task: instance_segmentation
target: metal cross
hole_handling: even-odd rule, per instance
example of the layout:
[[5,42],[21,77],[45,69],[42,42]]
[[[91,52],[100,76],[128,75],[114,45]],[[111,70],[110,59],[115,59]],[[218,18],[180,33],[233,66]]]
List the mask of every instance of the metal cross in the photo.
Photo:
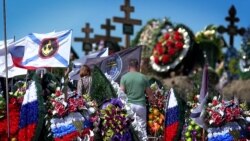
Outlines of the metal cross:
[[230,9],[229,10],[229,16],[228,16],[224,19],[230,23],[227,27],[226,29],[224,26],[219,26],[218,28],[218,32],[221,33],[225,33],[225,31],[228,35],[229,34],[229,44],[232,48],[234,45],[234,36],[236,36],[238,34],[242,36],[245,32],[245,29],[243,28],[238,29],[238,27],[234,24],[240,21],[241,20],[237,17],[236,16],[236,10],[234,6],[232,5]]

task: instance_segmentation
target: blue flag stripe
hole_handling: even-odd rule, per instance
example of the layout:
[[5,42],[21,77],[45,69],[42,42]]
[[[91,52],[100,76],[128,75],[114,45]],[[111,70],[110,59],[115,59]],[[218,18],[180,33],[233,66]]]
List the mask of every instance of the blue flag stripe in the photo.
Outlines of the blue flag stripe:
[[59,54],[57,52],[54,56],[55,58],[65,66],[68,66],[68,61]]
[[16,46],[12,48],[8,51],[11,53],[12,57],[16,57],[21,58],[24,56],[24,48],[26,47],[22,46]]
[[68,37],[71,32],[71,30],[69,30],[69,31],[62,35],[58,37],[58,42],[60,42],[66,38]]
[[172,124],[178,121],[179,117],[178,118],[179,112],[178,106],[177,106],[167,109],[166,116],[164,116],[168,119],[165,120],[165,125],[167,126]]
[[27,36],[34,42],[40,46],[41,42],[33,33],[32,33]]
[[28,103],[24,105],[22,105],[21,109],[19,128],[23,128],[30,124],[35,123],[37,123],[38,119],[38,115],[37,111],[38,107],[38,101],[34,101],[29,103]]

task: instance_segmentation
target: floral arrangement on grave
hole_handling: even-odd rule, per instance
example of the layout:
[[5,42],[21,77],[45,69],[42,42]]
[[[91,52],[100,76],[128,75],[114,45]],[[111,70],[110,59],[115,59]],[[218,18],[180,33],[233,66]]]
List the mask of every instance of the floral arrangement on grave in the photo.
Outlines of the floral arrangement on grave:
[[136,114],[132,109],[129,103],[128,104],[128,99],[126,94],[121,90],[119,84],[113,80],[111,76],[107,74],[105,74],[106,78],[108,79],[114,90],[115,91],[118,98],[124,106],[123,107],[124,110],[126,110],[126,117],[131,120],[130,126],[131,125],[130,131],[132,135],[133,139],[133,140],[137,140],[139,137],[142,141],[146,141],[147,139],[147,131],[142,129],[142,127],[143,129],[146,125],[145,121],[136,115]]
[[117,140],[124,141],[132,141],[132,137],[129,131],[129,127],[131,123],[132,119],[128,117],[124,105],[119,98],[112,98],[104,103],[102,106],[100,111],[101,125],[102,136],[104,141],[113,141]]
[[158,84],[156,82],[150,85],[151,89],[153,90],[155,99],[149,103],[149,107],[148,122],[147,124],[149,128],[149,132],[151,136],[158,137],[163,136],[164,132],[164,121],[165,119],[164,112],[165,114],[164,110],[165,106],[164,106],[166,102],[166,97],[164,93],[164,90],[159,88]]
[[214,127],[220,126],[226,122],[231,122],[242,117],[241,112],[242,114],[242,110],[238,104],[234,100],[226,101],[223,100],[221,101],[220,102],[216,95],[210,104],[209,102],[208,105],[206,109],[207,115],[205,119],[205,120],[209,126],[216,126]]
[[[12,109],[9,111],[10,125],[10,135],[11,139],[16,140],[18,137],[19,128],[20,112],[22,102],[26,89],[26,83],[22,81],[18,81],[18,82],[14,84],[14,92],[10,92],[9,109]],[[2,140],[7,140],[7,124],[6,107],[6,103],[4,98],[2,94],[0,94],[0,136]]]
[[94,132],[98,131],[99,119],[97,108],[97,104],[93,101],[91,100],[89,96],[79,96],[75,91],[71,91],[67,92],[67,98],[66,95],[62,91],[60,88],[57,88],[55,92],[49,96],[47,104],[48,108],[47,123],[47,127],[50,131],[53,139],[58,141],[61,140],[81,139],[88,139],[93,140],[94,136]]
[[204,30],[197,32],[195,36],[195,40],[199,47],[202,49],[203,53],[206,53],[207,58],[211,67],[215,69],[216,66],[216,62],[220,59],[222,59],[222,47],[224,47],[225,46],[224,39],[223,37],[219,35],[217,31],[217,27],[213,25],[208,25]]
[[176,66],[181,63],[181,62],[185,57],[191,46],[192,40],[191,42],[192,37],[191,33],[187,27],[183,25],[178,25],[175,27],[170,24],[167,22],[161,29],[156,39],[156,42],[153,49],[152,54],[150,58],[152,67],[155,71],[160,72],[166,72],[170,70],[171,69],[175,69]]
[[142,51],[142,58],[149,58],[151,54],[153,47],[154,47],[156,35],[157,35],[163,22],[159,20],[153,19],[149,21],[148,21],[146,25],[138,32],[135,38],[132,42],[132,46],[142,45],[143,46]]

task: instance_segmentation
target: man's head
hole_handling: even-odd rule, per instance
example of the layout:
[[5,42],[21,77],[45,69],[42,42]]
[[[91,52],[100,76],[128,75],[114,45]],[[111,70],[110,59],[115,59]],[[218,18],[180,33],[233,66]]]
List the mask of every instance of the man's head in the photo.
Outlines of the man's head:
[[137,59],[133,58],[132,58],[130,59],[129,60],[129,70],[134,70],[138,71],[139,67],[139,63]]

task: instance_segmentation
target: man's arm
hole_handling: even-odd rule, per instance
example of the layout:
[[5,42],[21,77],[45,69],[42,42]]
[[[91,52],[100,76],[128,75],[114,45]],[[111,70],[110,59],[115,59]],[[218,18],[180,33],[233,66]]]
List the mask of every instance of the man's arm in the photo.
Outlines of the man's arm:
[[120,87],[120,88],[125,94],[125,86],[121,84]]

